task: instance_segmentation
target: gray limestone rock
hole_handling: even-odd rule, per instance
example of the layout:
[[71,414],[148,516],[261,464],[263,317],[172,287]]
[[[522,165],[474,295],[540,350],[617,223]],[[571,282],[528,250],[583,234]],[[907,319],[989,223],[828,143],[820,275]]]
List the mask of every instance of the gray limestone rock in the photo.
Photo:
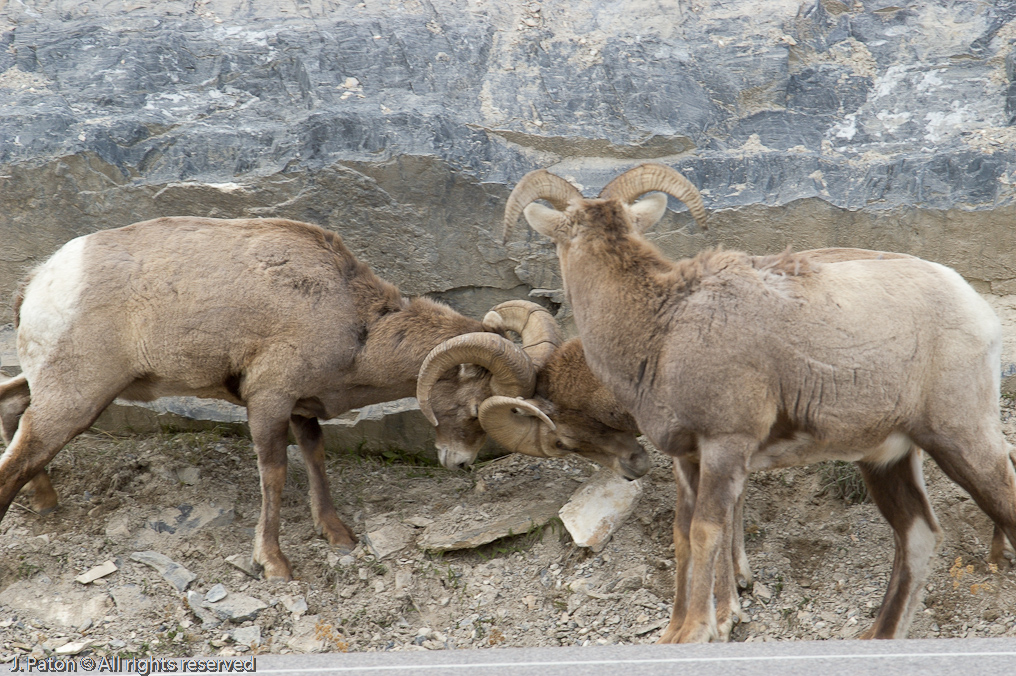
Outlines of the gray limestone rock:
[[223,600],[228,594],[228,592],[224,586],[220,582],[209,589],[204,596],[204,600],[210,603],[214,603]]
[[197,577],[194,573],[160,553],[155,551],[133,552],[130,557],[133,560],[150,566],[160,573],[165,580],[171,584],[180,592],[184,592],[187,588]]
[[204,607],[205,602],[203,596],[199,593],[192,590],[187,592],[187,602],[190,609],[198,619],[202,621],[203,628],[212,628],[218,626],[222,621],[216,614]]
[[493,518],[466,520],[461,513],[450,512],[436,518],[433,523],[426,527],[416,541],[421,549],[433,551],[447,551],[477,547],[503,537],[525,534],[534,528],[542,526],[557,516],[562,504],[563,501],[546,501],[524,506],[517,512]]
[[[761,253],[826,246],[851,246],[904,251],[952,266],[984,293],[1016,295],[1016,240],[1010,233],[1016,214],[1016,84],[1012,39],[1013,3],[934,0],[895,8],[860,2],[741,0],[645,12],[619,12],[613,4],[587,0],[543,6],[538,20],[522,12],[518,0],[475,6],[446,0],[336,12],[312,2],[296,12],[279,0],[208,0],[219,24],[178,3],[146,3],[124,14],[114,2],[87,0],[73,3],[6,3],[0,24],[0,297],[9,298],[26,271],[75,236],[158,216],[285,217],[312,221],[339,232],[356,255],[408,294],[429,294],[478,319],[494,303],[531,294],[568,318],[557,263],[551,244],[520,225],[506,246],[499,240],[504,201],[518,178],[534,168],[550,167],[593,196],[616,172],[648,159],[676,167],[701,189],[714,226],[701,233],[678,202],[649,236],[670,257],[686,256],[716,244]],[[109,407],[99,425],[145,429],[196,423],[242,425],[241,411],[200,401]],[[429,427],[417,413],[383,413],[384,424],[362,420],[330,444],[353,448],[364,438],[413,450],[432,446]],[[1016,364],[1016,321],[1005,319],[1004,369]],[[20,369],[0,331],[0,370],[10,375]],[[0,323],[13,322],[12,305],[2,303]]]
[[261,629],[256,625],[248,627],[237,628],[230,633],[230,636],[235,643],[246,646],[253,647],[261,646]]
[[215,603],[211,603],[207,601],[202,601],[202,607],[209,610],[220,620],[228,620],[234,623],[238,623],[255,619],[260,612],[269,606],[255,597],[234,593]]

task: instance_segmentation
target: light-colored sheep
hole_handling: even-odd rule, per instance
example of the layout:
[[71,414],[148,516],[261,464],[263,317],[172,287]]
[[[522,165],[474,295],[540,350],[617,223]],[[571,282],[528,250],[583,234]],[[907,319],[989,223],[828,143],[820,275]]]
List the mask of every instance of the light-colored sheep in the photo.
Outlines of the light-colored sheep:
[[[589,365],[658,448],[675,457],[684,505],[676,509],[674,531],[678,567],[674,611],[661,642],[699,642],[721,637],[713,604],[718,555],[729,540],[735,507],[749,472],[839,458],[858,462],[873,500],[895,531],[897,553],[884,603],[864,638],[903,637],[915,612],[941,533],[924,489],[920,449],[924,449],[977,503],[1016,545],[1016,477],[999,421],[1000,323],[985,301],[950,268],[917,259],[857,260],[820,264],[805,255],[788,253],[759,260],[734,251],[706,251],[689,260],[669,261],[641,235],[665,214],[666,197],[656,193],[637,203],[633,200],[655,190],[684,200],[695,219],[704,222],[705,212],[696,190],[683,176],[663,165],[644,165],[615,178],[596,199],[586,199],[569,183],[544,171],[530,173],[516,186],[506,208],[505,234],[523,211],[531,227],[553,239]],[[533,202],[545,198],[554,209]]]
[[[15,301],[22,375],[0,385],[0,420],[8,447],[0,458],[0,519],[24,483],[33,480],[37,505],[52,506],[56,499],[43,468],[70,439],[87,428],[116,396],[141,401],[174,394],[216,398],[246,406],[261,475],[262,505],[252,556],[270,578],[291,578],[291,567],[278,545],[280,499],[286,475],[287,430],[292,427],[308,469],[313,523],[334,546],[352,548],[354,536],[338,517],[328,491],[319,418],[327,419],[355,407],[414,395],[420,366],[432,348],[455,335],[484,332],[482,324],[425,298],[407,299],[354,258],[337,235],[313,225],[278,219],[221,220],[198,218],[163,218],[73,239],[35,270]],[[437,419],[454,420],[459,436],[447,446],[456,452],[475,453],[486,437],[477,419],[462,415],[492,395],[518,396],[529,391],[517,385],[536,380],[528,355],[496,333],[483,333],[492,341],[493,348],[474,340],[473,360],[485,368],[478,374],[443,373],[436,386]]]

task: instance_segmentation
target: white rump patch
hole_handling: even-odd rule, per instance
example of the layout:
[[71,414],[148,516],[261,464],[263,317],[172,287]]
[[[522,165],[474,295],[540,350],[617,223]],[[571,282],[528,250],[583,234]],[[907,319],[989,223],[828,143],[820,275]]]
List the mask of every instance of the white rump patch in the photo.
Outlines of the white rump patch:
[[900,432],[893,432],[879,445],[866,450],[862,460],[866,462],[878,465],[886,466],[894,463],[905,456],[910,449],[913,441],[906,435]]
[[33,379],[34,370],[40,366],[72,326],[79,311],[79,301],[84,279],[84,253],[87,235],[68,242],[36,270],[26,290],[20,312],[20,323],[18,331],[18,348],[21,365],[30,383]]

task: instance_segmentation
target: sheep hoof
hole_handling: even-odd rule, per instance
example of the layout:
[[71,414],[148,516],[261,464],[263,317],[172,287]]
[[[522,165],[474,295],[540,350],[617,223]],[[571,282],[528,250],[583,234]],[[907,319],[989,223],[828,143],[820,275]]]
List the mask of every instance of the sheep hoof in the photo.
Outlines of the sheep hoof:
[[287,582],[293,579],[290,565],[288,561],[285,557],[280,555],[279,559],[274,561],[252,561],[254,568],[259,568],[267,581],[280,581]]
[[334,522],[322,524],[319,530],[320,534],[342,555],[347,554],[353,550],[357,543],[357,541],[352,531],[340,520],[336,518]]

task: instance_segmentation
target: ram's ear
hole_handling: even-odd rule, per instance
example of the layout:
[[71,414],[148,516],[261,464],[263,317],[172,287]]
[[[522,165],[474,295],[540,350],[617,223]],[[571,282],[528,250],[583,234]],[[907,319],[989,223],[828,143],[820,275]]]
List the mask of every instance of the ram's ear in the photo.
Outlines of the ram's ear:
[[667,205],[667,195],[660,192],[654,192],[629,207],[634,229],[639,233],[643,233],[660,221],[666,211]]
[[556,241],[563,232],[563,228],[568,222],[567,216],[561,212],[538,203],[534,202],[525,207],[523,213],[530,226],[536,231]]

